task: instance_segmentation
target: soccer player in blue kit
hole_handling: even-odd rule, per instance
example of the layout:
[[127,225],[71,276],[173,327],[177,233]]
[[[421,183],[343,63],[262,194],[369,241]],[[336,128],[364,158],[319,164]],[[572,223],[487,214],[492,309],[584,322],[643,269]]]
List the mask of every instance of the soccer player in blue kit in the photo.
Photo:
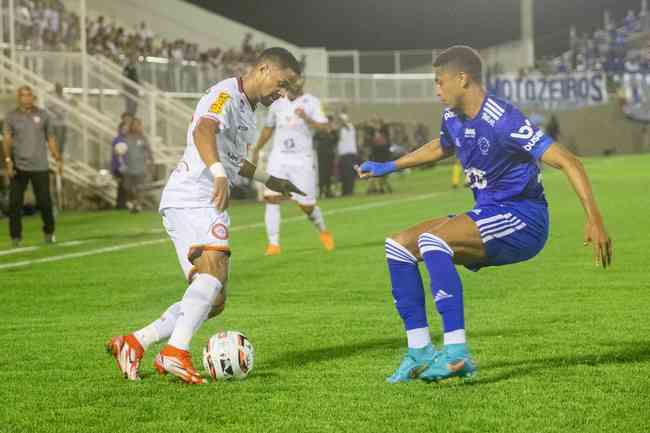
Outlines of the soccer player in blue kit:
[[[586,213],[585,243],[592,243],[595,263],[606,267],[611,264],[612,246],[583,166],[575,156],[555,143],[509,102],[487,94],[482,85],[482,60],[475,50],[466,46],[453,46],[441,53],[434,63],[437,95],[448,108],[443,113],[440,137],[393,161],[383,163],[366,161],[358,169],[360,177],[382,176],[394,171],[440,160],[455,154],[461,162],[475,201],[474,208],[466,213],[426,221],[386,239],[385,248],[395,305],[405,325],[408,349],[400,365],[386,381],[393,383],[407,381],[417,378],[432,382],[452,377],[472,376],[476,369],[466,342],[462,284],[455,265],[463,265],[475,271],[483,267],[505,265],[530,259],[541,251],[548,236],[549,218],[538,163],[542,162],[563,171],[576,192]],[[431,289],[443,326],[443,349],[438,351],[432,344],[427,320],[423,283],[418,267],[419,260],[424,262],[431,280]]]

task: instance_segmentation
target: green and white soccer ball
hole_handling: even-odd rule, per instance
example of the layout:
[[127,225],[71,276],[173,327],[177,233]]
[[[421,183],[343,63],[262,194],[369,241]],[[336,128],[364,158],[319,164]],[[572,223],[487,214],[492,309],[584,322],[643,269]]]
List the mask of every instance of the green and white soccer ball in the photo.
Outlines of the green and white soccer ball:
[[214,380],[243,379],[247,377],[253,369],[254,363],[255,352],[251,343],[245,335],[237,331],[223,331],[211,336],[203,350],[203,364],[205,369]]

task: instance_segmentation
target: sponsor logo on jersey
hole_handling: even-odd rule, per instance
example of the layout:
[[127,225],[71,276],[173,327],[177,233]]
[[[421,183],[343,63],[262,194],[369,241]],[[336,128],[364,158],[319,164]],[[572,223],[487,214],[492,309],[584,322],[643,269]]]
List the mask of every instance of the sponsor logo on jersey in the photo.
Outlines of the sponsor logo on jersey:
[[241,157],[238,155],[234,153],[229,151],[227,154],[228,157],[233,163],[238,164],[240,163]]
[[239,125],[238,128],[241,131],[248,131],[248,127],[247,127],[243,125]]
[[485,113],[483,113],[481,117],[482,119],[483,120],[489,124],[494,127],[496,121]]
[[465,170],[466,179],[466,183],[470,188],[475,189],[473,188],[480,189],[485,189],[487,186],[486,172],[475,167],[471,167]]
[[228,230],[226,226],[220,223],[216,223],[211,229],[211,233],[216,239],[223,240],[227,240],[228,238]]
[[445,111],[443,115],[444,120],[448,120],[457,116],[456,115],[453,111]]
[[473,128],[466,128],[464,134],[465,138],[475,138],[476,136],[476,130]]
[[209,111],[216,114],[221,114],[225,105],[231,97],[228,93],[224,92],[221,92],[215,100],[210,107]]
[[525,150],[530,152],[533,148],[539,141],[542,137],[543,137],[544,133],[542,130],[538,130],[531,139],[528,144],[527,143],[524,147]]
[[480,137],[478,141],[479,150],[483,155],[487,155],[490,147],[490,143],[488,139],[485,137]]

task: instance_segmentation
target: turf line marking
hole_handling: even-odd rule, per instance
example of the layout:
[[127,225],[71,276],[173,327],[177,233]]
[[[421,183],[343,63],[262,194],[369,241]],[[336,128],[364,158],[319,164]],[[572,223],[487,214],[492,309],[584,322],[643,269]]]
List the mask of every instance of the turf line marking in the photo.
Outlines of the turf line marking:
[[[33,251],[43,248],[42,246],[32,246],[30,247],[23,247],[5,250],[0,250],[0,256]],[[78,240],[74,241],[68,241],[54,244],[54,249],[56,246],[63,247],[75,246],[83,244],[89,242],[88,240]]]
[[[144,246],[162,243],[169,242],[169,238],[165,238],[129,243],[96,249],[82,252],[66,254],[37,259],[14,262],[0,265],[0,270],[28,266],[41,263],[45,263],[106,253]],[[329,211],[322,213],[326,216],[344,213],[360,211],[403,203],[428,199],[439,195],[439,193],[430,193],[407,198],[399,200],[389,200],[342,208]],[[231,232],[264,227],[264,222],[236,226],[230,229]],[[303,221],[306,218],[302,215],[285,219],[283,222]],[[39,248],[37,247],[28,247],[31,248]]]
[[17,253],[27,252],[36,250],[40,248],[41,247],[35,246],[31,246],[33,247],[23,247],[1,251],[0,252],[0,256],[5,255],[7,255]]

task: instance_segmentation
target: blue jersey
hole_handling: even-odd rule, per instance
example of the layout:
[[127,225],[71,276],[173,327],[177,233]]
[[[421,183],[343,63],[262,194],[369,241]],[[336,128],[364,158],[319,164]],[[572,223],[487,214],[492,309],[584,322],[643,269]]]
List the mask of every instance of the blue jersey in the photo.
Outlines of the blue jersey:
[[442,147],[447,151],[455,152],[463,167],[467,181],[473,192],[477,206],[492,205],[511,201],[530,200],[545,202],[538,161],[553,141],[550,137],[530,122],[521,111],[506,101],[487,94],[478,114],[473,118],[467,118],[448,109],[443,112],[440,140]]

